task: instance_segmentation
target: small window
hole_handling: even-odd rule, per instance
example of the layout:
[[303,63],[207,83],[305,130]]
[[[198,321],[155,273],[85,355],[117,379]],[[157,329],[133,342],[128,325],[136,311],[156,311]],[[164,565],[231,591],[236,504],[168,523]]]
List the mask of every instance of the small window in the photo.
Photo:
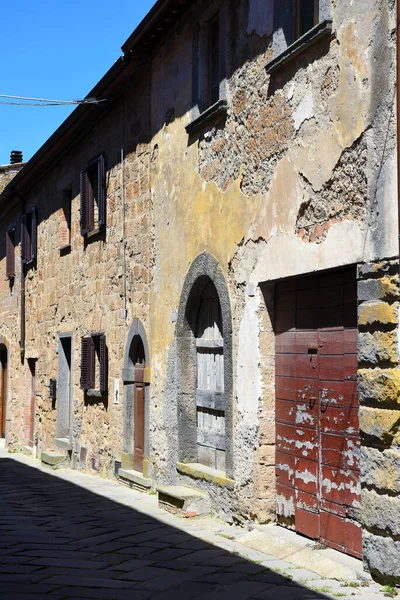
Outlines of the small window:
[[36,259],[37,253],[37,209],[35,207],[21,217],[21,242],[22,264],[30,264]]
[[15,228],[10,228],[6,233],[6,278],[11,279],[15,277]]
[[91,232],[96,231],[105,225],[105,178],[104,157],[101,155],[93,160],[85,170],[81,172],[80,218],[81,234],[85,235]]
[[71,218],[72,196],[72,189],[67,189],[63,191],[62,205],[62,209],[60,217],[59,242],[59,246],[60,250],[64,249],[69,247],[71,243]]
[[302,36],[319,23],[319,0],[296,0],[296,40]]
[[84,390],[94,390],[105,394],[108,390],[108,350],[106,344],[106,337],[104,333],[94,333],[89,336],[82,338],[81,343],[81,372],[80,387]]
[[210,105],[215,104],[220,98],[220,94],[219,90],[220,84],[220,34],[219,13],[213,17],[209,23],[209,40],[208,44],[209,64],[209,101]]

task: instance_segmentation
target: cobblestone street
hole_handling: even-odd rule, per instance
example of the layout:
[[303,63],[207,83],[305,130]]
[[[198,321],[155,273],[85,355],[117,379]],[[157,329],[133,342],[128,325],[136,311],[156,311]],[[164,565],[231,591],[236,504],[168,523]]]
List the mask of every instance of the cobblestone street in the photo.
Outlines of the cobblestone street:
[[316,574],[260,552],[246,548],[234,539],[242,530],[211,519],[184,520],[159,510],[155,496],[147,496],[113,482],[69,470],[47,471],[39,467],[39,462],[22,456],[9,456],[3,449],[0,460],[1,523],[0,530],[0,598],[16,600],[36,600],[48,596],[58,600],[94,598],[104,600],[189,600],[193,599],[224,600],[254,599],[305,600],[357,596],[366,600],[384,598],[377,585],[371,583],[366,587],[321,578]]

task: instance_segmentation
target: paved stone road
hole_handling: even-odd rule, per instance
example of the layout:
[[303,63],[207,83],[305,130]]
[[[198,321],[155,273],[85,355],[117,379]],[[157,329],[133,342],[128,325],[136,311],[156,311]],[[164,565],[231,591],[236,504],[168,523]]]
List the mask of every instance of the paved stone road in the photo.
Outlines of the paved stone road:
[[[318,576],[308,571],[294,569],[292,565],[258,552],[246,549],[230,539],[229,528],[214,520],[183,521],[158,509],[155,497],[146,496],[115,483],[68,470],[49,472],[36,467],[32,459],[5,457],[4,451],[0,463],[0,599],[15,600],[37,600],[47,597],[60,600],[74,599],[125,600],[192,600],[196,599],[219,600],[310,600],[340,597],[351,598],[354,593],[364,600],[384,598],[371,589],[359,590],[344,588],[340,582],[318,580]],[[309,586],[320,591],[312,591],[304,586],[304,582]],[[327,589],[335,595],[326,595]]]

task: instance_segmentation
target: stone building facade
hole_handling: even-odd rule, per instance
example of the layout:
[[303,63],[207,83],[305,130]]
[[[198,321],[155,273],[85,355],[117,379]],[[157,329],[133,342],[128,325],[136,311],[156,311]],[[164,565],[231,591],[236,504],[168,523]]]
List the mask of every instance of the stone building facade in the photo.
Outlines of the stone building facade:
[[162,496],[173,500],[176,485],[204,491],[213,510],[226,521],[274,521],[357,557],[377,576],[399,578],[398,515],[399,476],[398,349],[398,279],[394,3],[387,0],[320,1],[311,2],[245,0],[159,1],[122,48],[123,56],[88,95],[107,101],[96,106],[80,106],[0,194],[1,270],[11,269],[10,248],[14,248],[15,272],[1,279],[0,357],[6,365],[2,382],[6,442],[13,449],[29,448],[48,463],[64,457],[74,467],[120,478],[144,489],[162,486]]

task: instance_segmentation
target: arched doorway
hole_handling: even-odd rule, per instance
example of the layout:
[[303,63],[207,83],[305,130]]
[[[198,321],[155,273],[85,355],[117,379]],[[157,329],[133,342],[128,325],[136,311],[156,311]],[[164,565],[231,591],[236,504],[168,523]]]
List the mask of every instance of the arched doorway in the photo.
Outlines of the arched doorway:
[[177,336],[178,378],[177,382],[179,461],[185,463],[198,463],[229,476],[233,476],[232,401],[232,321],[228,289],[220,266],[216,260],[205,252],[194,260],[186,277],[181,297],[176,330]]
[[134,320],[129,333],[125,353],[123,374],[124,388],[124,413],[123,436],[123,451],[132,469],[147,476],[148,472],[148,454],[149,442],[148,438],[149,408],[149,383],[148,370],[149,359],[147,341],[143,327],[139,320]]
[[0,344],[0,437],[5,439],[6,429],[6,418],[7,396],[7,379],[8,355],[7,348],[4,344]]

